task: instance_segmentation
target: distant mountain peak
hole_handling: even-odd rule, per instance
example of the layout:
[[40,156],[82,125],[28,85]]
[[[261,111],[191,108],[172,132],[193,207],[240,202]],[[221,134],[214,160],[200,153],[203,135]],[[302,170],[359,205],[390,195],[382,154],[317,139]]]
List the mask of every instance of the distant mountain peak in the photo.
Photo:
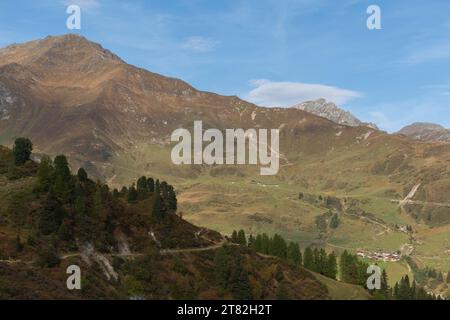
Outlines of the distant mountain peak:
[[323,98],[319,98],[319,99],[311,101],[306,101],[296,105],[292,107],[298,109],[314,114],[332,121],[339,124],[356,127],[359,126],[367,126],[375,129],[379,129],[375,124],[371,123],[365,123],[361,121],[351,114],[351,113],[340,108],[336,104],[327,101]]
[[430,141],[450,142],[450,129],[446,129],[446,128],[438,124],[423,122],[417,122],[410,125],[406,126],[396,133],[404,135],[413,139],[425,141],[429,142]]

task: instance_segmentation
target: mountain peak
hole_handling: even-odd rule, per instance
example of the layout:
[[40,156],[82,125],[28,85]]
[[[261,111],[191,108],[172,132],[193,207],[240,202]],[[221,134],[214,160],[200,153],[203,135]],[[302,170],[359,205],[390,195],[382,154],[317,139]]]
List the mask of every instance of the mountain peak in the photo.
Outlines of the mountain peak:
[[447,129],[440,125],[432,123],[422,122],[416,122],[401,129],[398,133],[404,135],[413,139],[425,141],[431,141],[450,142],[450,129]]
[[364,123],[351,114],[351,113],[340,108],[335,104],[331,102],[327,102],[327,100],[323,98],[319,98],[319,99],[311,101],[306,101],[296,105],[291,108],[298,109],[314,114],[332,121],[339,124],[356,127],[359,126],[366,126],[378,129],[376,125],[371,123]]
[[99,62],[123,62],[120,58],[108,50],[103,48],[101,45],[90,41],[81,35],[73,34],[67,34],[59,36],[47,36],[46,38],[32,41],[21,44],[13,44],[0,50],[0,55],[1,59],[0,66],[13,63],[17,63],[23,65],[31,65],[40,64],[44,61],[46,66],[55,65],[60,61],[66,63],[79,64],[85,62],[91,64]]

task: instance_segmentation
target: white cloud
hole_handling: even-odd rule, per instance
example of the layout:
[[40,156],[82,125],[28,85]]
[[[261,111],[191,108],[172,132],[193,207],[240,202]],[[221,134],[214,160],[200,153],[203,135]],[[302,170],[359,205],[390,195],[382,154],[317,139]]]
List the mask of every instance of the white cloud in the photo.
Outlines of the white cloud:
[[199,36],[194,36],[186,39],[183,44],[182,47],[184,49],[195,52],[209,52],[215,50],[219,42],[212,39]]
[[99,7],[100,7],[100,0],[64,0],[64,4],[67,6],[74,5],[78,5],[82,10],[85,9],[89,10],[90,9],[95,9]]
[[358,92],[320,84],[312,84],[292,82],[275,82],[264,79],[259,79],[257,80],[251,80],[250,83],[255,88],[249,92],[245,98],[250,101],[258,105],[267,106],[289,107],[308,100],[313,100],[321,98],[331,101],[339,105],[345,104],[351,100],[362,96],[362,94]]

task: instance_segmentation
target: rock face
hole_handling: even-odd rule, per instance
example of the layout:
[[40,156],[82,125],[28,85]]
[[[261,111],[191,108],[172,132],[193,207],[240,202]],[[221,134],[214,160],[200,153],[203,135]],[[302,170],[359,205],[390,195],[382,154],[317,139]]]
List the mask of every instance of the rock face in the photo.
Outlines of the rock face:
[[450,142],[450,129],[447,129],[440,125],[431,123],[415,123],[405,127],[401,129],[398,133],[414,139],[429,142],[437,141],[440,142]]
[[351,113],[341,109],[331,102],[328,102],[324,99],[320,99],[313,101],[307,101],[294,106],[293,107],[319,116],[327,119],[339,124],[355,127],[360,126],[365,126],[373,128],[378,129],[376,125],[371,123],[365,123],[361,121],[351,114]]

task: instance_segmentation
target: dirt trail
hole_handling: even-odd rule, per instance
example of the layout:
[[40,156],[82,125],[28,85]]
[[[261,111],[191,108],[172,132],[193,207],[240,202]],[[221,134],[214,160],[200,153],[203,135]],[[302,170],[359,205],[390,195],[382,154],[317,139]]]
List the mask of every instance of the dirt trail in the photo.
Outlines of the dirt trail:
[[[214,250],[219,248],[226,244],[233,245],[235,244],[229,243],[228,241],[224,239],[219,243],[210,246],[204,247],[200,247],[180,249],[166,249],[160,250],[161,255],[176,254],[183,253],[200,252]],[[114,257],[131,258],[140,257],[145,254],[139,253],[125,253],[123,254],[120,253],[116,254],[109,254],[105,256]],[[71,253],[60,256],[60,259],[63,260],[74,257],[81,256],[83,253]]]
[[421,183],[415,185],[404,199],[400,201],[398,207],[402,209],[403,211],[403,206],[409,202],[414,196],[421,185]]

